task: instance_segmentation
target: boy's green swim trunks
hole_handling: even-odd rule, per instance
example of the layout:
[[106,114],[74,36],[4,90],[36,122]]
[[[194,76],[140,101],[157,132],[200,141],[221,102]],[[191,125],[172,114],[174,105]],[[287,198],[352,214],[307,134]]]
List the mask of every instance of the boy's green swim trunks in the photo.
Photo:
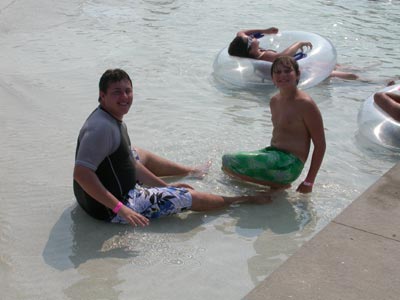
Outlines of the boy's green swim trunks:
[[225,154],[222,158],[222,165],[224,169],[234,174],[243,175],[259,180],[271,182],[279,184],[289,184],[298,178],[302,171],[304,164],[301,160],[294,155],[285,151],[280,150],[274,147],[268,147],[263,149],[254,151],[243,151],[231,154]]

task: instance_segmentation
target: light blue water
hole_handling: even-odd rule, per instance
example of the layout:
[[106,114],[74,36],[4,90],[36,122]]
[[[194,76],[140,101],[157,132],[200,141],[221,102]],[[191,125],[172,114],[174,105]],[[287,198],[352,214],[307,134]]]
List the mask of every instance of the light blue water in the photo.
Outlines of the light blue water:
[[[363,100],[382,87],[388,79],[400,76],[400,59],[398,54],[400,18],[399,1],[246,1],[144,1],[70,1],[62,3],[46,0],[29,3],[1,0],[0,5],[0,38],[2,42],[0,57],[0,107],[1,140],[0,171],[2,182],[0,189],[0,290],[6,299],[240,299],[277,267],[398,161],[398,154],[358,141],[357,114]],[[180,162],[197,165],[211,158],[213,165],[205,180],[184,180],[199,189],[231,195],[252,192],[254,188],[230,180],[220,170],[220,157],[225,152],[243,149],[258,149],[270,142],[271,127],[268,101],[273,91],[242,91],[221,85],[212,77],[212,63],[218,51],[229,43],[239,29],[276,26],[282,30],[300,30],[314,32],[329,38],[337,48],[339,63],[349,66],[370,82],[347,82],[336,79],[328,80],[308,91],[320,107],[324,119],[328,149],[312,195],[303,196],[291,190],[280,195],[268,206],[239,205],[224,211],[207,214],[191,214],[155,221],[146,229],[135,229],[125,226],[112,226],[92,220],[76,207],[71,187],[73,162],[77,133],[88,113],[96,106],[98,77],[109,67],[122,67],[132,75],[135,90],[134,107],[126,118],[133,143]]]

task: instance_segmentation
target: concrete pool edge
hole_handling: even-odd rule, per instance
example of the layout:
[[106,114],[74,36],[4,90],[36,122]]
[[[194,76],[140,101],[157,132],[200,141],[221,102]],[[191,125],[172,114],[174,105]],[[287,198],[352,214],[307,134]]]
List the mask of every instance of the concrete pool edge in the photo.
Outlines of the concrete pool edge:
[[348,300],[357,299],[398,299],[400,291],[400,163],[398,163],[387,172],[349,205],[348,207],[294,254],[284,263],[246,296],[244,300],[289,299],[320,299],[329,300],[344,299]]

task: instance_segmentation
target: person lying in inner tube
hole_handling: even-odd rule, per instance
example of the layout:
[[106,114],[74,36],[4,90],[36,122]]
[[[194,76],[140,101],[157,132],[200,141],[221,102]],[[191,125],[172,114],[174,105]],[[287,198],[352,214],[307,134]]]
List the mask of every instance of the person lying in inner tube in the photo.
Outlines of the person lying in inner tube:
[[[260,48],[258,38],[264,37],[264,34],[277,34],[279,30],[275,27],[271,27],[266,29],[251,29],[239,31],[228,47],[228,51],[229,55],[272,62],[279,57],[284,56],[290,56],[298,60],[307,56],[303,51],[303,48],[307,48],[312,49],[312,44],[308,41],[301,41],[294,43],[287,48],[280,52],[277,52],[271,49],[266,49]],[[355,74],[336,70],[337,65],[330,75],[330,77],[335,77],[347,80],[355,80],[359,79],[359,76]]]

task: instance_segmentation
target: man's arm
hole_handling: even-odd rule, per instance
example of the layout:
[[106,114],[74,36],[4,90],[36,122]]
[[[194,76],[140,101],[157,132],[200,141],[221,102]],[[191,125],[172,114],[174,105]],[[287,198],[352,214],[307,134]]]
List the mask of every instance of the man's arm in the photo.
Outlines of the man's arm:
[[[85,191],[87,193],[93,198],[105,206],[111,209],[115,208],[119,202],[117,198],[105,188],[98,178],[94,171],[86,167],[78,165],[75,165],[74,170],[73,177]],[[149,220],[143,216],[137,213],[125,206],[122,206],[118,213],[121,216],[126,220],[133,226],[139,225],[144,226],[149,224]]]

